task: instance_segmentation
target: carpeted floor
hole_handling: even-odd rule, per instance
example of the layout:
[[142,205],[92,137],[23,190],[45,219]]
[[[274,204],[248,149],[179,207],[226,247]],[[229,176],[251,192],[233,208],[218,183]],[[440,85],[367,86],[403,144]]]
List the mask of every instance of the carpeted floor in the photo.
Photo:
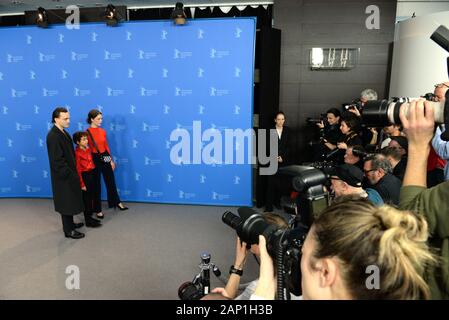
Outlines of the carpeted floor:
[[[86,233],[86,237],[80,240],[66,239],[63,234],[60,215],[54,212],[52,199],[0,199],[0,299],[178,299],[177,292],[182,282],[191,281],[199,271],[200,255],[205,250],[211,254],[212,260],[227,277],[230,265],[234,263],[236,232],[221,221],[222,214],[227,210],[237,213],[237,208],[129,203],[130,211],[103,210],[106,216],[100,229],[83,228],[79,230]],[[70,290],[66,289],[66,281],[70,274],[66,274],[67,266],[76,265],[80,272],[80,289]],[[253,257],[249,255],[242,282],[247,282],[258,277],[258,266]],[[215,276],[211,275],[212,287],[223,285]],[[83,221],[83,215],[77,215],[75,221]]]

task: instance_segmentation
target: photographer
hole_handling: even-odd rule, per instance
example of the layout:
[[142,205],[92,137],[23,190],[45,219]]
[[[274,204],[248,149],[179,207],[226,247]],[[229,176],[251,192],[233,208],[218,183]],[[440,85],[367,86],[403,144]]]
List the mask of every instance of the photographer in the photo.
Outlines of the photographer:
[[[323,211],[315,221],[310,230],[302,248],[301,270],[302,276],[302,296],[304,300],[315,299],[364,299],[430,299],[429,287],[422,276],[425,266],[435,262],[435,258],[429,251],[426,241],[428,235],[427,224],[423,216],[405,211],[401,211],[388,206],[376,207],[368,201],[359,199],[345,199],[332,205]],[[276,286],[272,260],[266,249],[266,242],[264,236],[259,236],[261,262],[259,282],[251,299],[274,299]],[[369,284],[370,271],[373,267],[379,271],[378,285],[373,289]]]
[[385,203],[389,204],[398,205],[399,203],[399,194],[401,186],[401,181],[396,177],[392,173],[392,168],[390,162],[383,155],[379,154],[375,154],[370,156],[365,159],[364,168],[364,172],[367,179],[372,188],[376,190],[381,196]]
[[327,148],[326,153],[335,148],[334,147],[341,138],[342,134],[340,130],[340,119],[341,115],[339,110],[335,108],[330,108],[332,109],[327,110],[326,114],[327,122],[325,123],[322,121],[317,124],[321,131],[321,135],[323,139],[324,144]]
[[[432,146],[434,150],[438,157],[438,163],[432,173],[432,175],[430,171],[428,174],[428,186],[434,186],[441,182],[449,180],[449,167],[447,163],[442,164],[448,160],[449,160],[449,142],[443,141],[440,137],[443,131],[445,131],[444,125],[443,125],[436,128],[435,134],[432,140]],[[445,101],[445,95],[449,87],[449,82],[439,84],[435,85],[434,96],[434,101]],[[432,149],[431,152],[432,155]]]
[[392,138],[391,136],[391,141],[389,142],[388,147],[396,148],[398,150],[402,157],[406,157],[407,156],[408,146],[408,141],[406,137],[404,136],[393,136]]
[[[238,290],[240,283],[241,276],[243,273],[243,269],[245,264],[248,251],[258,257],[260,256],[259,245],[255,244],[251,245],[250,250],[247,249],[247,244],[243,242],[237,237],[235,262],[231,267],[230,276],[225,288],[216,288],[211,291],[213,293],[218,293],[233,300],[248,300],[254,291],[257,284],[258,280],[251,281],[243,292],[237,296]],[[267,213],[263,216],[266,222],[277,226],[283,229],[287,229],[289,224],[279,215]]]
[[438,102],[445,101],[445,94],[449,87],[449,82],[445,82],[438,84],[434,85],[435,89],[434,90],[434,101]]
[[432,299],[449,299],[449,185],[448,181],[426,190],[426,174],[427,162],[430,149],[430,142],[434,134],[435,121],[433,108],[428,101],[419,100],[411,102],[407,118],[405,115],[405,105],[401,105],[400,118],[408,138],[409,147],[408,150],[408,160],[402,188],[400,195],[400,206],[402,209],[413,210],[420,213],[426,218],[431,236],[428,243],[433,247],[438,250],[441,262],[441,266],[435,269],[429,268],[426,273],[426,280],[430,287]]
[[354,145],[356,146],[349,146],[346,150],[344,157],[344,163],[354,165],[363,170],[363,161],[362,157],[366,155],[366,152],[363,147],[359,145]]
[[[348,111],[356,115],[359,119],[362,124],[363,120],[362,113],[364,107],[368,101],[377,100],[378,96],[377,92],[372,89],[365,89],[360,93],[360,97],[358,101],[356,100],[354,104],[347,107]],[[363,126],[361,126],[359,134],[362,140],[362,144],[365,148],[370,149],[369,146],[375,149],[377,143],[378,137],[378,133],[376,129]]]
[[398,136],[402,136],[402,125],[392,124],[388,126],[384,126],[383,131],[387,136],[381,143],[380,149],[381,148],[382,149],[388,146],[390,142],[392,137]]
[[[441,134],[446,130],[441,130],[441,128],[437,126],[434,136],[432,140],[432,146],[434,151],[439,157],[440,163],[436,167],[433,172],[438,172],[436,180],[432,185],[432,187],[444,181],[449,181],[449,167],[446,160],[449,160],[449,142],[441,140]],[[428,186],[430,187],[431,180],[429,178],[430,171],[428,174]],[[444,129],[444,125],[440,126]]]
[[368,101],[376,100],[378,99],[378,95],[376,91],[372,89],[364,89],[360,94],[360,101],[363,107]]
[[383,149],[382,148],[381,154],[385,156],[386,158],[390,163],[393,169],[392,174],[395,176],[402,182],[405,174],[405,172],[407,161],[407,157],[403,157],[399,150],[397,148],[391,147],[387,147]]
[[343,135],[336,145],[329,143],[325,145],[334,151],[333,156],[337,163],[344,163],[344,158],[345,150],[350,146],[357,145],[361,145],[362,141],[358,133],[360,129],[360,119],[352,113],[348,112],[343,114],[342,119],[340,126],[340,130]]
[[333,145],[329,143],[329,146],[332,150],[336,148],[343,150],[346,150],[349,145],[361,145],[362,143],[361,139],[358,133],[360,129],[360,119],[356,116],[349,112],[343,113],[342,120],[340,126],[340,130],[343,136],[337,143],[337,145]]
[[358,196],[363,199],[367,199],[377,206],[384,204],[383,200],[377,191],[368,187],[365,191],[362,187],[363,176],[363,172],[357,167],[353,165],[348,164],[344,164],[334,168],[330,173],[330,177],[332,188],[335,194],[335,198],[352,195],[353,196]]

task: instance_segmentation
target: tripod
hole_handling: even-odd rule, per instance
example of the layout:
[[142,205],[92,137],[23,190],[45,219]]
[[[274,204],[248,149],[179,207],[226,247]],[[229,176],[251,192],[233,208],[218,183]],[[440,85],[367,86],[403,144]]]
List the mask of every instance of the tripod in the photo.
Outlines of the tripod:
[[200,271],[194,278],[192,282],[195,286],[202,288],[204,296],[210,293],[210,270],[212,270],[215,276],[218,278],[221,276],[221,272],[215,264],[211,262],[211,255],[207,252],[203,252],[201,255],[201,262],[199,265]]

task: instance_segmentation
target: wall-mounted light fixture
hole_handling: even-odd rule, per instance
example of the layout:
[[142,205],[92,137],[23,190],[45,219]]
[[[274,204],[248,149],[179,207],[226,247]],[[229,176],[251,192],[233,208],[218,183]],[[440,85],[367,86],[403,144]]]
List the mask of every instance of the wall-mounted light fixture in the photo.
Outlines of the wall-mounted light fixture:
[[360,48],[312,48],[310,52],[310,66],[312,70],[348,70],[354,68],[357,64]]

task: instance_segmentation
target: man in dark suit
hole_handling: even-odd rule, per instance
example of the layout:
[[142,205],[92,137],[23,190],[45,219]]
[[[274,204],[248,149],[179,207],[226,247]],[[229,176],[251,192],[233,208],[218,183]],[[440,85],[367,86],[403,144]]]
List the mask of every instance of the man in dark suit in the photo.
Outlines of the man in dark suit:
[[84,226],[82,223],[75,224],[73,218],[74,215],[81,213],[84,209],[81,186],[76,167],[75,154],[72,140],[70,136],[64,129],[69,127],[70,121],[70,116],[68,110],[59,106],[53,111],[52,118],[54,125],[49,132],[46,140],[51,174],[51,178],[55,211],[61,214],[64,233],[66,237],[76,239],[84,238],[84,234],[74,229]]
[[400,180],[392,174],[392,168],[390,163],[384,155],[380,154],[376,154],[365,158],[364,166],[364,172],[368,182],[374,190],[376,190],[381,196],[383,200],[386,204],[399,205],[399,198],[401,186],[402,185]]

